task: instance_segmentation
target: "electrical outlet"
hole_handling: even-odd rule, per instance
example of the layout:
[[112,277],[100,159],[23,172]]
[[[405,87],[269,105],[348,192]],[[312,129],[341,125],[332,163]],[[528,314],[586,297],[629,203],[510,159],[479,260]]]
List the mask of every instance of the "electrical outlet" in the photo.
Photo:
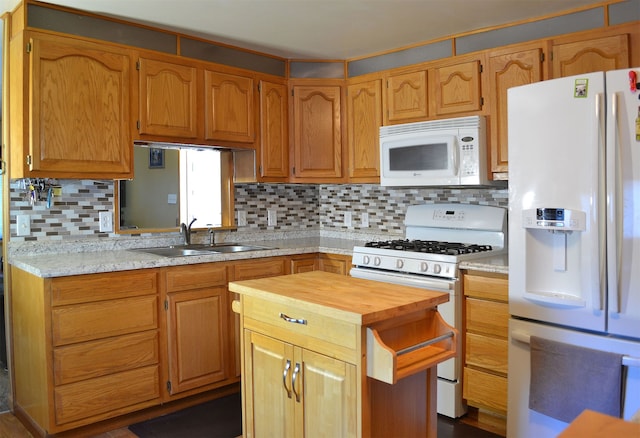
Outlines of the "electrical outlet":
[[246,212],[242,210],[239,210],[237,213],[237,226],[247,226],[247,223]]
[[31,234],[30,221],[30,216],[28,215],[18,215],[16,219],[17,223],[16,222],[17,228],[17,235],[20,236],[27,236]]
[[112,232],[113,230],[113,224],[112,215],[110,211],[102,211],[100,212],[99,213],[99,231],[102,232]]
[[361,216],[361,227],[364,228],[368,228],[369,226],[369,217],[368,213],[364,212]]
[[274,209],[269,209],[267,210],[268,218],[268,226],[277,226],[277,211]]
[[345,211],[343,218],[344,222],[344,226],[349,227],[353,226],[352,225],[352,212],[348,211],[346,213]]

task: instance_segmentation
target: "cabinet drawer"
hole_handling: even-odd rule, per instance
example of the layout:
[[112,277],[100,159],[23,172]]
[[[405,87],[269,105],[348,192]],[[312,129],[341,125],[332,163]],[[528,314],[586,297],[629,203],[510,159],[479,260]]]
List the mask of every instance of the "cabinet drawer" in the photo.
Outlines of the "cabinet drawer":
[[466,298],[466,330],[472,332],[492,335],[504,338],[508,338],[508,322],[509,316],[508,305],[505,303],[500,303],[492,301],[488,301],[471,298]]
[[158,312],[157,295],[123,299],[58,307],[52,310],[53,345],[58,346],[78,342],[98,339],[154,329],[158,328]]
[[54,384],[60,385],[102,376],[158,363],[158,335],[156,330],[151,331],[61,347],[54,350]]
[[284,275],[288,274],[287,267],[287,261],[283,258],[271,258],[269,259],[255,259],[237,263],[234,267],[234,280],[238,281]]
[[472,297],[496,300],[508,302],[508,279],[506,276],[498,274],[492,275],[488,274],[484,275],[478,275],[467,274],[463,275],[464,281],[463,285],[464,295]]
[[51,280],[52,305],[55,306],[86,302],[107,300],[152,294],[157,293],[157,281],[158,271],[154,270],[133,271],[83,275],[55,278]]
[[465,360],[468,365],[472,365],[507,375],[508,363],[508,343],[507,339],[502,339],[470,333],[466,333],[466,351]]
[[213,286],[227,285],[227,270],[226,265],[204,264],[192,265],[170,269],[166,274],[166,282],[167,292],[192,289],[196,289]]
[[[153,400],[159,398],[159,370],[157,365],[115,374],[56,387],[54,392],[56,424],[62,424],[99,415],[104,415],[100,418],[107,418],[156,404]],[[111,411],[112,415],[105,415]]]
[[[311,311],[294,306],[282,304],[247,296],[242,296],[244,327],[320,353],[354,362],[356,355],[356,350],[359,340],[359,332],[354,324],[315,313]],[[298,320],[305,320],[305,324],[286,321],[281,315]]]
[[503,415],[507,415],[507,378],[483,372],[465,367],[463,381],[463,396],[471,406],[484,407]]

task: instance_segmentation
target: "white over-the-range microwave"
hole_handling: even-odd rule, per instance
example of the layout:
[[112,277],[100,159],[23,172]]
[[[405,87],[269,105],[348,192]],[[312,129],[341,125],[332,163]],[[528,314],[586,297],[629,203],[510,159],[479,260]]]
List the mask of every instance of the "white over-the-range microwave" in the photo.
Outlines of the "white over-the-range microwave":
[[490,185],[487,174],[486,135],[486,122],[483,116],[466,117],[384,126],[380,128],[381,185],[386,186],[459,186]]

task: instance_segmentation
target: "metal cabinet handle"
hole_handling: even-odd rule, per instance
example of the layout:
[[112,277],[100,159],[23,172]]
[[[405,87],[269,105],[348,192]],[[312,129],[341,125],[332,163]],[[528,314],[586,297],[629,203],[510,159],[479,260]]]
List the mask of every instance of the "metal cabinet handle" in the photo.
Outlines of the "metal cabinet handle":
[[292,377],[292,389],[296,397],[296,401],[300,403],[300,395],[296,390],[296,383],[297,377],[300,371],[300,364],[296,363]]
[[287,393],[288,397],[289,398],[293,397],[292,396],[291,390],[287,387],[287,379],[288,373],[291,367],[291,360],[287,359],[283,374],[283,385]]
[[290,317],[287,315],[283,313],[279,313],[279,317],[284,320],[291,323],[295,323],[305,325],[307,324],[307,320],[305,319],[298,319]]

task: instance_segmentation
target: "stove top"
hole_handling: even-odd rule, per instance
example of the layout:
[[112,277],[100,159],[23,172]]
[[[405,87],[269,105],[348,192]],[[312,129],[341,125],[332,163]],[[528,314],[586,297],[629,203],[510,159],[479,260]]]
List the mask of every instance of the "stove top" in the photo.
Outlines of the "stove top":
[[453,278],[458,277],[458,262],[506,253],[506,210],[499,207],[457,204],[422,204],[408,207],[405,219],[406,234],[404,239],[374,241],[353,248],[353,264],[360,269],[372,269],[389,272],[402,272],[414,274]]
[[432,254],[457,255],[484,252],[493,250],[492,245],[482,244],[471,244],[456,242],[450,242],[423,240],[413,240],[405,239],[403,240],[375,241],[366,243],[365,248],[373,248],[386,249],[400,251],[407,251]]

